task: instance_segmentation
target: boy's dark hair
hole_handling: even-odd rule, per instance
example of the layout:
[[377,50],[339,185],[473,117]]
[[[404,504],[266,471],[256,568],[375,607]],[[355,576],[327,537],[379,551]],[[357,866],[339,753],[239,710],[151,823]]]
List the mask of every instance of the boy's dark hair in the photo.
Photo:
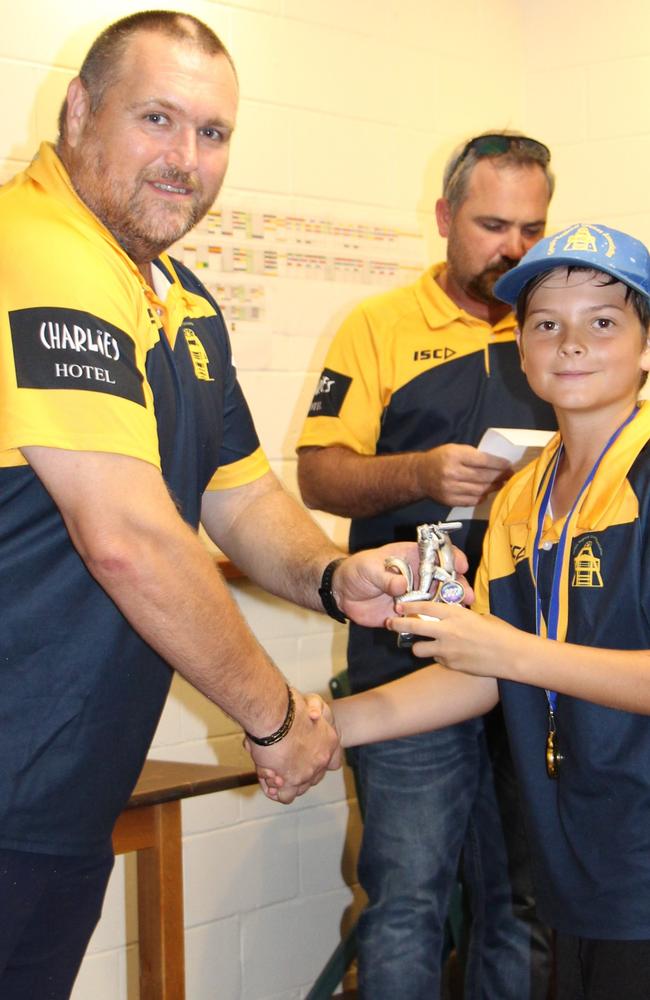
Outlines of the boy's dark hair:
[[[78,73],[89,95],[91,112],[96,112],[107,89],[117,81],[121,68],[121,60],[128,43],[133,35],[140,31],[156,32],[189,44],[210,55],[224,55],[235,69],[231,57],[221,39],[204,23],[192,15],[168,10],[146,10],[124,17],[108,26],[93,42]],[[58,122],[59,128],[59,142],[65,139],[66,99],[60,109]]]
[[[587,266],[575,265],[568,265],[566,268],[568,276],[573,273],[585,273],[599,275],[603,286],[619,283],[625,285],[625,301],[631,304],[640,323],[646,337],[650,328],[650,300],[640,292],[621,281],[614,276]],[[546,271],[537,274],[524,286],[517,300],[515,311],[518,326],[521,331],[525,320],[529,302],[532,294],[544,281],[552,271],[559,269],[551,267]],[[640,386],[644,385],[649,373],[643,371]]]

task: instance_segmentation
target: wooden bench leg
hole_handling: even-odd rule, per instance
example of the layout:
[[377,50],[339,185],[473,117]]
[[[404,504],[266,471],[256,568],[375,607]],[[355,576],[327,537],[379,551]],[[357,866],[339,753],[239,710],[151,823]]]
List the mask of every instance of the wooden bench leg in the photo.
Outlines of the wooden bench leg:
[[154,833],[154,845],[137,852],[139,942],[140,952],[140,1000],[185,1000],[183,891],[181,825],[181,810],[179,800],[152,806]]

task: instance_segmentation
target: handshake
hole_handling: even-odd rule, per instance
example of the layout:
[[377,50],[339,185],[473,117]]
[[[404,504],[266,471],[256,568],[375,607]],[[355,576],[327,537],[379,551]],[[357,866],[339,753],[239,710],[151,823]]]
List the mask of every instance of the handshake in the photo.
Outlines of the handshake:
[[[358,553],[343,560],[336,570],[332,586],[340,610],[359,625],[382,628],[393,613],[395,601],[440,600],[452,603],[465,599],[469,602],[472,596],[468,587],[455,577],[466,572],[467,562],[463,554],[451,546],[447,533],[460,524],[419,525],[417,543],[391,544],[375,550]],[[322,780],[327,771],[338,769],[342,762],[341,733],[337,727],[333,709],[317,694],[304,695],[289,688],[289,705],[281,737],[265,745],[247,735],[243,744],[253,758],[261,787],[268,797],[287,804]],[[414,567],[418,571],[419,590],[413,590]]]
[[289,689],[295,705],[294,720],[288,733],[281,741],[270,747],[262,747],[253,743],[248,735],[244,740],[244,745],[254,761],[261,788],[268,797],[286,804],[320,782],[328,770],[336,770],[341,766],[342,758],[340,735],[335,726],[333,713],[329,706],[319,695],[311,694],[304,696],[295,689]]

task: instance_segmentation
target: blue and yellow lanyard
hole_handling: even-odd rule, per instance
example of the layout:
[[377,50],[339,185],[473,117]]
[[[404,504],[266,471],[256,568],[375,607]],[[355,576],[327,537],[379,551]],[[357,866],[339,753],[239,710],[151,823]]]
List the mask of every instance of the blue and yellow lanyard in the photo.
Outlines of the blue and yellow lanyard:
[[[584,497],[596,474],[603,459],[625,428],[638,413],[636,406],[608,440],[582,485],[564,522],[555,556],[549,602],[546,635],[549,639],[557,640],[560,610],[560,588],[567,541],[574,516],[578,514]],[[542,604],[538,585],[539,551],[544,522],[550,504],[553,488],[563,449],[561,442],[552,462],[552,468],[538,513],[538,520],[532,558],[532,568],[536,602],[536,634],[541,637],[543,621]],[[558,749],[556,719],[558,692],[545,690],[548,707],[548,729],[546,745],[546,763],[547,773],[550,778],[557,778],[560,764],[563,758]]]

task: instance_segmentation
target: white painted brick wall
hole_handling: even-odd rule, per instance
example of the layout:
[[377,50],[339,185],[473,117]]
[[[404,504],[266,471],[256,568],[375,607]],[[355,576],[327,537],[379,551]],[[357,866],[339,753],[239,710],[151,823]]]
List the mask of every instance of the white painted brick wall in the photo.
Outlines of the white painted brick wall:
[[626,0],[617,8],[615,18],[605,0],[572,4],[569,9],[558,0],[541,5],[527,1],[521,4],[525,59],[529,71],[523,79],[524,116],[534,134],[544,135],[551,147],[559,184],[552,212],[557,227],[583,219],[625,229],[646,242],[650,241],[650,194],[646,167],[650,154],[650,83],[650,8],[640,0]]
[[[285,196],[326,214],[355,218],[380,211],[386,222],[409,213],[426,226],[432,258],[443,252],[431,218],[444,159],[463,135],[496,126],[525,129],[550,143],[559,180],[551,226],[584,217],[626,226],[643,238],[650,238],[650,188],[645,180],[650,151],[648,72],[650,61],[650,10],[644,0],[624,0],[612,15],[608,0],[489,0],[247,0],[178,0],[178,4],[157,0],[155,6],[181,7],[205,19],[232,49],[241,80],[242,105],[225,196],[235,198]],[[196,1000],[300,1000],[336,942],[349,907],[361,905],[353,874],[359,821],[349,780],[333,773],[305,799],[283,810],[251,788],[190,800],[183,805],[188,999]],[[133,0],[73,0],[55,6],[47,0],[0,0],[0,180],[5,180],[29,160],[41,138],[53,138],[59,102],[91,39],[110,20],[146,6]],[[331,320],[315,329],[303,305],[288,310],[284,331],[262,344],[253,336],[234,337],[235,350],[261,436],[276,470],[295,488],[294,444],[331,333],[355,296],[354,288],[314,292],[330,298]],[[319,616],[268,598],[248,583],[233,586],[255,632],[295,684],[321,690],[344,660],[345,631]],[[133,858],[117,860],[102,919],[75,987],[74,1000],[136,1000],[138,993]],[[154,755],[183,760],[233,762],[242,759],[241,739],[232,723],[178,678],[156,736]],[[320,514],[318,520],[343,539],[341,523]]]

